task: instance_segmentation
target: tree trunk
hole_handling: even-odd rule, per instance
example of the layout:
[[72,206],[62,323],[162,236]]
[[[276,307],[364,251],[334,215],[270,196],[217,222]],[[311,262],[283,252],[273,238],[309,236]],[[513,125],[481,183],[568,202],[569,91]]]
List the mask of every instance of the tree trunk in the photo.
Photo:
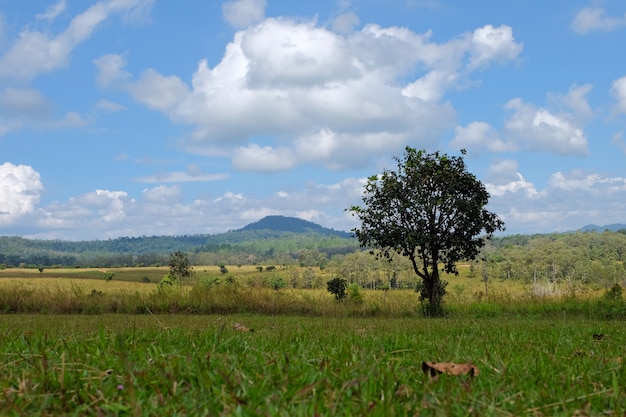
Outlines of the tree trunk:
[[438,289],[439,285],[439,275],[438,270],[439,269],[435,268],[432,273],[431,278],[428,283],[429,288],[429,297],[428,316],[437,316],[441,313],[440,309],[440,305],[441,301],[439,298],[439,293]]

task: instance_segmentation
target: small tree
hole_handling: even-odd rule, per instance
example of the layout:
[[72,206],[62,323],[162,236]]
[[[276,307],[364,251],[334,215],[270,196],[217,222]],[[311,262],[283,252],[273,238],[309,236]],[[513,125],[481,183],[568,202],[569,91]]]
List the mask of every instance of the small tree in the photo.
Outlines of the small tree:
[[[504,223],[497,215],[486,210],[489,195],[484,186],[475,176],[467,171],[462,157],[452,157],[436,152],[430,154],[406,146],[404,158],[394,158],[397,163],[397,171],[385,170],[382,174],[370,177],[365,186],[364,207],[354,206],[349,209],[361,221],[361,227],[353,229],[361,246],[379,250],[378,255],[390,259],[395,254],[406,256],[411,261],[414,272],[423,280],[418,287],[421,301],[426,303],[425,315],[433,316],[442,315],[442,300],[447,282],[440,280],[438,264],[442,263],[442,271],[458,274],[456,263],[461,260],[473,260],[478,256],[486,238],[490,238],[496,230],[504,230]],[[485,238],[477,237],[484,232]]]
[[344,299],[347,296],[346,291],[347,285],[346,280],[339,278],[335,278],[328,281],[327,284],[327,288],[328,292],[329,292],[335,296],[335,299],[340,300]]
[[189,261],[187,254],[181,251],[176,251],[170,255],[168,264],[170,269],[168,274],[172,280],[178,283],[180,289],[182,290],[182,284],[184,279],[192,276],[193,270]]

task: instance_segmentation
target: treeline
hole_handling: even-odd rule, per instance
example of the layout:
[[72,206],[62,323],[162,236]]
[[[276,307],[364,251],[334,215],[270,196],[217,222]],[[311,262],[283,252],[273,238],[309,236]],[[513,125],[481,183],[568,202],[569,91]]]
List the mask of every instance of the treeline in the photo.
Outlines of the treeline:
[[162,236],[123,238],[99,241],[53,241],[25,239],[20,237],[0,237],[0,267],[115,267],[138,266],[158,266],[166,264],[169,254],[178,251],[189,253],[196,264],[214,264],[221,263],[246,265],[267,262],[277,262],[281,264],[291,264],[298,263],[303,251],[318,251],[326,261],[335,254],[353,252],[358,249],[358,243],[352,238],[347,238],[336,235],[315,233],[297,233],[285,231],[263,230],[239,230],[218,235]]
[[[365,250],[361,250],[354,239],[311,233],[302,234],[285,232],[251,230],[226,233],[214,241],[198,240],[200,236],[136,238],[116,239],[117,243],[107,242],[107,246],[98,246],[99,242],[60,242],[30,241],[20,238],[0,238],[0,267],[95,267],[156,266],[166,265],[169,254],[179,250],[188,253],[193,265],[255,265],[298,266],[324,269],[335,276],[368,288],[412,288],[418,281],[407,259],[398,257],[391,262],[378,261]],[[619,231],[562,233],[539,235],[516,235],[496,237],[488,241],[479,259],[471,263],[467,273],[470,277],[486,281],[499,280],[514,280],[529,283],[543,282],[554,283],[566,283],[572,286],[593,283],[603,286],[626,282],[626,230]],[[163,242],[153,247],[153,253],[132,252],[137,246],[147,248],[157,242]],[[53,250],[45,244],[56,245]]]
[[[615,232],[585,232],[539,235],[514,235],[494,238],[486,243],[479,258],[463,268],[463,275],[469,278],[484,281],[487,288],[489,282],[510,280],[537,284],[538,291],[551,291],[546,286],[550,284],[564,284],[574,292],[584,285],[591,284],[603,288],[607,288],[615,284],[626,285],[626,229]],[[349,283],[355,283],[366,288],[415,288],[419,281],[407,259],[398,256],[391,261],[378,260],[367,251],[354,252],[356,253],[332,256],[325,266],[327,271]]]
[[475,264],[475,270],[479,269],[482,279],[503,279],[521,280],[525,282],[536,282],[542,280],[555,283],[564,282],[574,285],[578,283],[596,283],[606,285],[616,283],[623,284],[626,280],[626,228],[615,232],[609,231],[599,232],[584,232],[527,236],[517,235],[492,239],[484,249],[482,259]]

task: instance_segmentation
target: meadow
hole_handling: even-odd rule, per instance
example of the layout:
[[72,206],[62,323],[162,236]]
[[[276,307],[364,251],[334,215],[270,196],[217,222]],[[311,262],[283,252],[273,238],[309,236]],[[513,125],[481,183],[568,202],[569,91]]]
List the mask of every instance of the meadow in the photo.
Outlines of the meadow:
[[[480,280],[449,276],[445,319],[421,319],[416,292],[409,290],[363,290],[340,303],[324,289],[274,289],[263,284],[288,271],[257,272],[254,268],[229,267],[236,279],[227,282],[216,267],[196,267],[194,281],[181,288],[160,289],[156,283],[167,271],[162,268],[124,268],[116,270],[45,270],[7,269],[0,272],[0,356],[0,415],[140,416],[145,415],[390,416],[418,415],[422,416],[623,415],[626,411],[626,370],[624,366],[626,303],[619,297],[607,298],[605,290],[554,288],[541,292],[520,283],[494,282],[487,289]],[[441,375],[434,380],[422,371],[422,361],[472,363],[479,371],[477,375]],[[237,323],[255,331],[237,331]],[[113,280],[105,281],[106,273],[114,273]]]

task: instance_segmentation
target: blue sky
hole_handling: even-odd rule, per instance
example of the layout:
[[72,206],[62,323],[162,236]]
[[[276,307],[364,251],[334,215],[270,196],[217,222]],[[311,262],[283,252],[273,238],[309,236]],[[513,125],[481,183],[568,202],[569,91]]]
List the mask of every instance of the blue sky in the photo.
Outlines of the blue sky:
[[465,148],[467,167],[485,184],[492,197],[488,206],[506,222],[506,235],[571,231],[587,224],[626,223],[626,3],[620,0],[511,1],[381,0],[234,0],[230,1],[100,0],[20,1],[0,0],[0,235],[79,240],[137,236],[218,233],[242,227],[271,213],[298,217],[340,230],[349,230],[358,224],[344,209],[361,201],[364,178],[395,166],[391,157],[401,155],[405,146],[457,155]]

